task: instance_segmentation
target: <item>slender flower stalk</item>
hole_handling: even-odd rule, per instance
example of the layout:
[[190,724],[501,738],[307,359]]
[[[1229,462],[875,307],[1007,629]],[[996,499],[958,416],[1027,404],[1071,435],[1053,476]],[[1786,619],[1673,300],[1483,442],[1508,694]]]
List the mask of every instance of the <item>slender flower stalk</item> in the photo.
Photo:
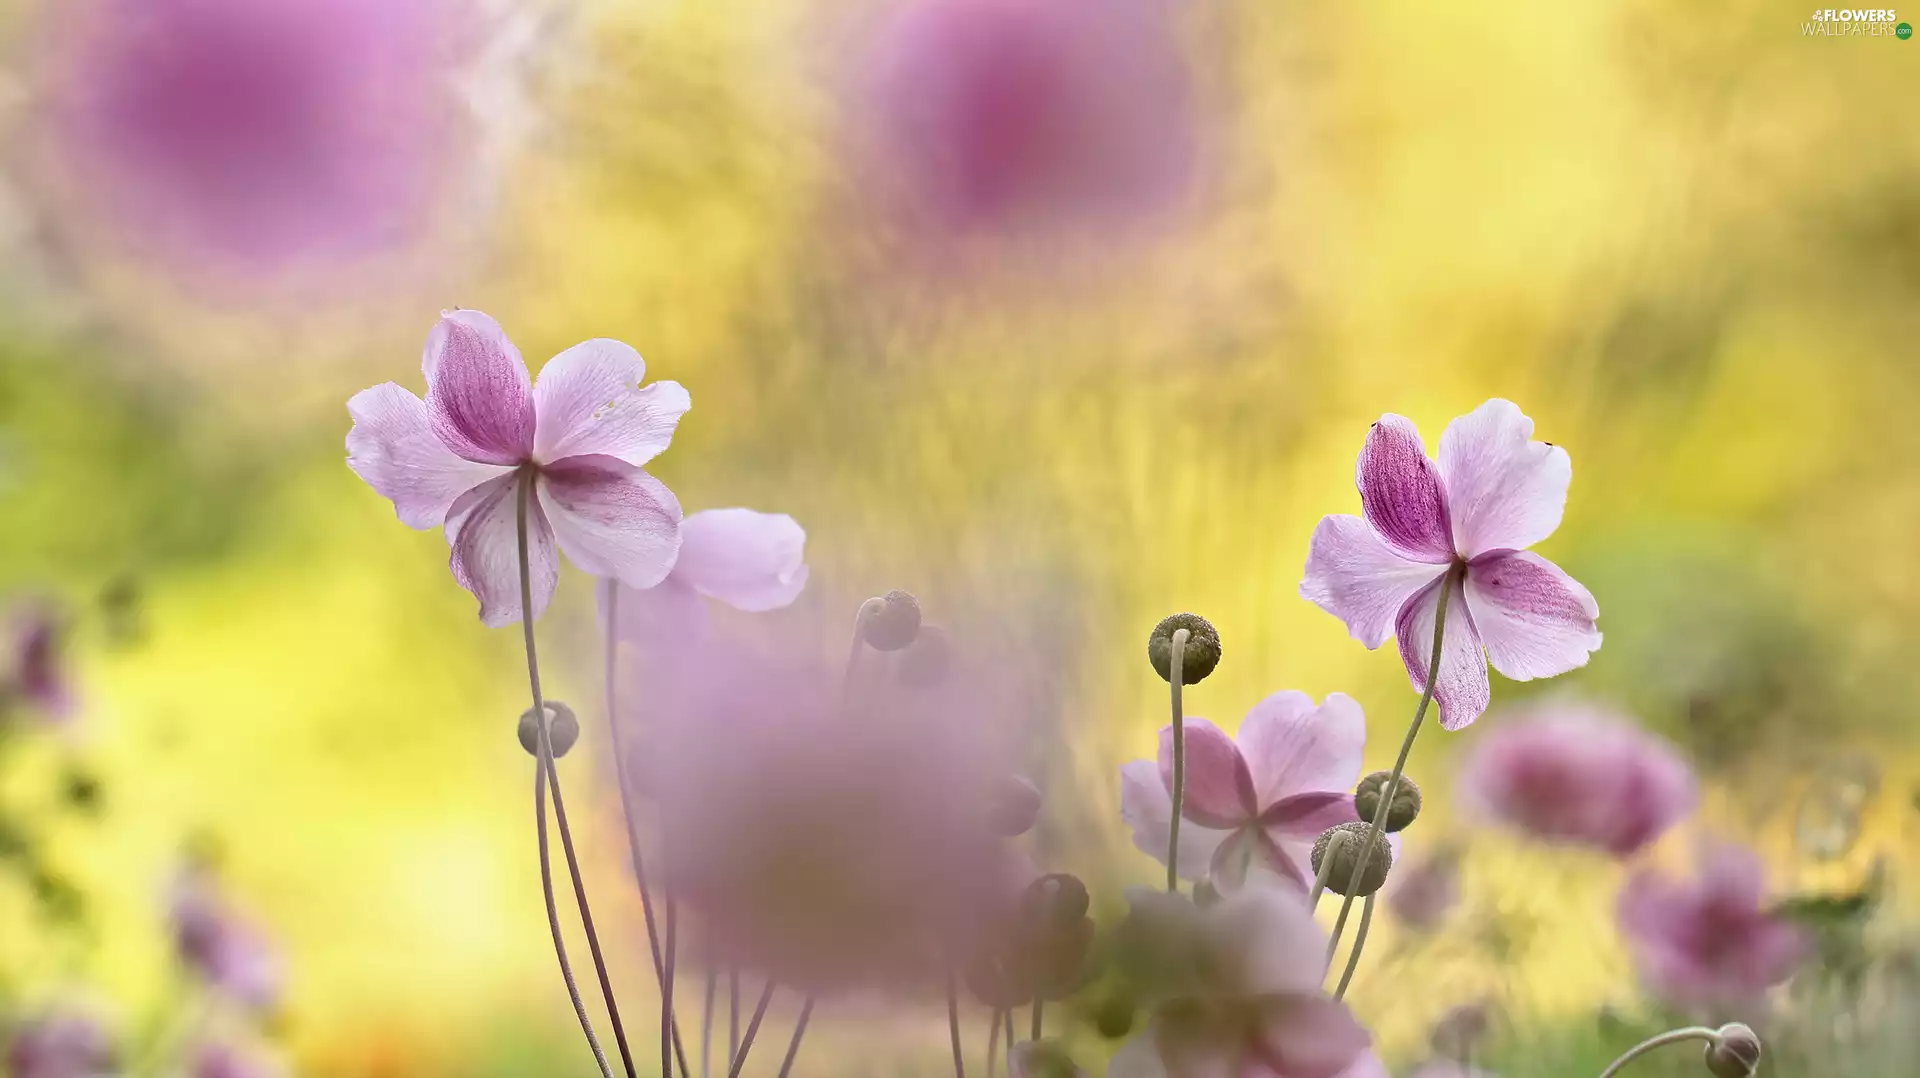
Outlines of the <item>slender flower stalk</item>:
[[729,1040],[728,1056],[729,1062],[740,1053],[741,1029],[740,1023],[741,1013],[740,973],[738,967],[730,965],[727,973],[729,997]]
[[987,1051],[987,1078],[995,1078],[997,1057],[1002,1025],[1000,1011],[996,1009],[990,1012],[989,1023],[990,1027]]
[[673,1002],[677,953],[677,904],[669,882],[665,897],[665,938],[661,990],[662,999],[661,1018],[661,1072],[663,1076],[670,1074],[672,1041],[677,1028]]
[[1309,897],[1309,910],[1317,909],[1317,904],[1326,888],[1330,875],[1342,849],[1348,840],[1348,834],[1344,831],[1336,831],[1328,840],[1329,844],[1316,875]]
[[1378,892],[1367,894],[1364,903],[1361,918],[1346,966],[1334,994],[1336,1000],[1343,999],[1357,966],[1368,935]]
[[[1171,719],[1173,731],[1173,765],[1172,808],[1167,866],[1167,891],[1177,893],[1179,886],[1178,861],[1179,834],[1185,789],[1185,746],[1182,690],[1184,681],[1184,653],[1190,634],[1186,628],[1179,628],[1172,633],[1169,662],[1169,681],[1171,692]],[[1036,1027],[1038,1023],[1036,999]],[[1039,1037],[1036,1029],[1035,1040]]]
[[951,1047],[956,1078],[965,1078],[964,1054],[962,1046],[958,1000],[958,993],[953,965],[949,962],[946,972],[946,997]]
[[1327,957],[1329,967],[1336,951],[1353,904],[1355,891],[1367,868],[1390,811],[1411,751],[1433,699],[1441,664],[1449,598],[1455,582],[1464,573],[1464,564],[1456,562],[1441,583],[1436,612],[1432,651],[1423,692],[1387,783],[1381,791],[1378,807],[1370,824],[1365,844],[1355,858],[1354,869],[1330,938]]
[[710,1072],[712,1037],[718,985],[719,980],[717,964],[711,959],[712,947],[708,946],[709,960],[707,964],[701,1034],[700,1071],[702,1078],[709,1078]]
[[779,1072],[779,1078],[787,1078],[795,1061],[810,1020],[815,1001],[810,995],[805,998],[786,1054]]
[[1720,1036],[1717,1030],[1700,1026],[1693,1026],[1671,1030],[1648,1039],[1634,1046],[1611,1063],[1598,1078],[1611,1078],[1623,1070],[1627,1064],[1640,1057],[1667,1045],[1693,1040],[1704,1040],[1711,1044],[1717,1042]]
[[1042,997],[1036,994],[1032,1007],[1030,1039],[1035,1042],[1041,1041],[1043,1033],[1043,1012],[1044,1002]]
[[731,1062],[728,1078],[739,1078],[744,1069],[747,1057],[770,1003],[775,990],[775,983],[769,979],[764,988],[757,1004],[744,1031],[739,1047]]
[[546,910],[557,957],[570,999],[603,1078],[613,1078],[613,1072],[596,1034],[579,990],[565,946],[552,880],[550,852],[546,821],[546,788],[553,771],[551,767],[551,744],[540,682],[533,626],[534,615],[531,600],[530,564],[527,552],[527,493],[531,484],[522,482],[517,499],[517,526],[524,641],[533,707],[539,733],[535,783],[535,809],[539,859]]
[[[618,587],[607,589],[605,601],[604,652],[603,672],[610,739],[624,818],[631,822],[634,818],[630,778],[617,715],[617,688],[616,665],[618,638],[615,628],[617,624],[619,591]],[[658,981],[665,984],[664,961],[653,901],[637,830],[629,823],[627,830],[629,850],[636,882],[640,894],[654,970]],[[668,1033],[678,1059],[681,1078],[689,1078],[688,1065],[676,1022],[670,1024]]]

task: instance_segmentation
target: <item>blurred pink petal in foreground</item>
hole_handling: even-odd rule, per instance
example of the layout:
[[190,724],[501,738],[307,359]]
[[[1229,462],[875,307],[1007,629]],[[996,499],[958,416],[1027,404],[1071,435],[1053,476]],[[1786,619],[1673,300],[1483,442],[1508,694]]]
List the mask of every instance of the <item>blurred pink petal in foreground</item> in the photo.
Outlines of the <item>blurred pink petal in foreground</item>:
[[64,652],[66,624],[58,613],[44,602],[23,603],[13,614],[13,639],[9,665],[0,678],[0,712],[15,702],[24,703],[45,717],[58,720],[70,716],[74,706],[74,695]]
[[865,128],[870,154],[864,165],[876,194],[905,218],[908,227],[939,235],[1047,233],[1069,228],[1108,226],[1168,207],[1191,185],[1195,152],[1189,79],[1168,5],[1151,0],[909,0],[892,12],[867,46],[855,109]]
[[[1241,886],[1252,868],[1280,877],[1306,891],[1312,876],[1307,857],[1318,835],[1336,824],[1358,820],[1352,791],[1360,776],[1366,732],[1363,710],[1352,698],[1336,692],[1317,705],[1303,693],[1283,690],[1257,703],[1241,723],[1237,743],[1203,718],[1185,720],[1187,767],[1178,860],[1183,879],[1209,878],[1223,893]],[[1135,761],[1122,767],[1122,815],[1131,827],[1137,847],[1165,863],[1170,845],[1172,726],[1162,729],[1159,761]]]
[[1315,529],[1300,594],[1345,622],[1352,636],[1372,649],[1394,636],[1415,689],[1425,689],[1442,586],[1451,588],[1434,699],[1444,728],[1455,731],[1473,722],[1490,703],[1487,663],[1515,681],[1554,676],[1584,665],[1602,642],[1594,596],[1554,564],[1526,549],[1552,535],[1561,522],[1571,478],[1571,460],[1563,448],[1532,440],[1534,422],[1509,401],[1494,399],[1450,423],[1441,437],[1438,460],[1429,459],[1412,421],[1389,413],[1372,425],[1356,464],[1356,475],[1364,516],[1329,515]]
[[1438,926],[1460,901],[1460,850],[1444,846],[1422,860],[1396,863],[1387,881],[1385,898],[1388,909],[1401,924],[1416,931],[1430,931]]
[[1128,893],[1133,908],[1117,942],[1124,960],[1134,963],[1136,980],[1155,998],[1149,1025],[1121,1048],[1113,1059],[1108,1078],[1340,1078],[1364,1062],[1371,1039],[1344,1005],[1323,994],[1326,937],[1314,921],[1303,897],[1290,889],[1249,887],[1205,910],[1181,896],[1138,888]]
[[721,958],[807,994],[876,988],[891,994],[939,991],[950,956],[970,953],[982,932],[1007,915],[1032,873],[989,825],[990,795],[1011,762],[1000,717],[1022,714],[994,669],[958,666],[935,686],[909,686],[856,676],[843,699],[841,661],[822,649],[817,631],[750,647],[717,632],[650,679],[649,690],[621,720],[632,728],[628,751],[650,801],[633,825],[660,837],[661,881],[710,932]]
[[681,545],[681,507],[671,491],[642,468],[667,447],[691,397],[675,381],[643,385],[646,363],[630,345],[607,339],[586,340],[552,358],[534,383],[518,351],[491,316],[465,309],[446,311],[428,338],[422,364],[428,388],[425,401],[392,381],[357,393],[347,404],[355,424],[346,438],[349,467],[394,504],[399,520],[417,529],[445,526],[455,580],[478,598],[482,623],[498,628],[521,618],[518,518],[522,484],[533,484],[525,499],[533,617],[543,613],[557,585],[560,552],[589,573],[637,588],[654,587],[672,570]]
[[804,558],[806,531],[790,516],[730,508],[696,512],[681,521],[681,549],[670,573],[658,585],[640,590],[603,579],[599,596],[604,617],[612,588],[619,588],[613,630],[624,641],[666,649],[695,644],[708,633],[707,599],[715,599],[744,612],[763,612],[787,607],[800,595],[809,577]]
[[1619,921],[1645,986],[1662,1001],[1685,1006],[1732,1005],[1750,1003],[1787,978],[1808,954],[1809,942],[1797,925],[1768,911],[1763,863],[1753,851],[1733,845],[1705,844],[1696,852],[1697,877],[1684,881],[1648,869],[1637,873],[1626,882],[1617,905]]
[[1586,846],[1627,858],[1658,839],[1668,828],[1692,811],[1697,799],[1696,779],[1674,746],[1604,709],[1576,702],[1545,703],[1514,716],[1479,740],[1458,777],[1461,802],[1468,811],[1544,841]]
[[82,1012],[69,1010],[54,1010],[29,1018],[14,1027],[6,1055],[6,1071],[10,1078],[104,1078],[117,1072],[114,1048],[108,1033],[96,1019]]
[[477,48],[475,5],[467,0],[70,0],[55,6],[41,76],[52,149],[68,193],[101,222],[96,232],[189,275],[211,267],[234,279],[321,264],[349,262],[418,239],[470,151],[457,76]]
[[209,870],[197,865],[186,868],[174,883],[170,904],[170,919],[177,955],[184,966],[209,986],[244,1005],[262,1011],[271,1011],[279,1003],[284,979],[281,956],[261,930],[230,907]]

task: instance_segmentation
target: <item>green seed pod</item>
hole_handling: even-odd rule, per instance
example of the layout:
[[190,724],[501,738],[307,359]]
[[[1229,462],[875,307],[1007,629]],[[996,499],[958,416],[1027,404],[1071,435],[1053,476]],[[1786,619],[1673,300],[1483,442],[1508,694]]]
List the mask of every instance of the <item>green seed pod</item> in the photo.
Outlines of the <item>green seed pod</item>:
[[[570,707],[561,701],[548,699],[544,703],[548,719],[548,733],[555,759],[565,756],[578,739],[580,728],[576,715]],[[530,707],[521,715],[517,732],[522,747],[531,755],[539,756],[539,728],[534,710]]]
[[[1421,792],[1411,778],[1403,774],[1398,783],[1384,826],[1386,832],[1398,832],[1403,830],[1417,818],[1422,806]],[[1361,821],[1371,823],[1379,809],[1380,799],[1391,777],[1391,772],[1379,771],[1368,775],[1356,786],[1355,807]]]
[[864,607],[865,614],[861,619],[861,635],[865,643],[877,651],[890,652],[904,649],[914,642],[921,628],[922,616],[920,605],[916,597],[907,591],[895,589],[880,598],[878,604]]
[[1742,1023],[1730,1023],[1720,1027],[1705,1051],[1704,1059],[1707,1069],[1718,1078],[1749,1078],[1756,1073],[1762,1054],[1761,1042],[1752,1029]]
[[1391,850],[1383,834],[1375,836],[1372,856],[1368,858],[1365,872],[1358,881],[1353,880],[1353,873],[1371,826],[1364,822],[1350,822],[1337,825],[1322,833],[1312,849],[1311,863],[1317,878],[1334,836],[1343,833],[1349,836],[1339,847],[1327,876],[1327,889],[1336,893],[1361,897],[1373,894],[1384,884],[1391,866]]
[[1172,638],[1176,630],[1187,629],[1189,634],[1183,653],[1182,682],[1189,685],[1201,681],[1215,669],[1221,657],[1221,643],[1217,631],[1206,619],[1192,613],[1180,613],[1164,618],[1155,627],[1149,637],[1148,654],[1151,665],[1164,680],[1171,681],[1171,652]]

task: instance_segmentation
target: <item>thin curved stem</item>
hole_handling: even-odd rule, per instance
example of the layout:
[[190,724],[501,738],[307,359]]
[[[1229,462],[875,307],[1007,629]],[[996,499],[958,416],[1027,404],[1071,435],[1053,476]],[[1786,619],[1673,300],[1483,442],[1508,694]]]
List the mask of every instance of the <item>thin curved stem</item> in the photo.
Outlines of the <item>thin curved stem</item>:
[[1375,906],[1377,892],[1366,896],[1360,921],[1345,969],[1334,995],[1335,1000],[1343,998],[1356,969],[1367,938]]
[[787,1078],[795,1061],[808,1025],[815,1001],[810,994],[805,999],[796,1023],[795,1029],[779,1072],[779,1078]]
[[1695,1026],[1674,1029],[1650,1038],[1631,1048],[1609,1065],[1598,1078],[1612,1078],[1630,1062],[1661,1047],[1690,1040],[1704,1040],[1711,1044],[1719,1038],[1719,1031],[1705,1027]]
[[994,1078],[996,1071],[996,1063],[1002,1025],[999,1009],[990,1011],[990,1032],[987,1050],[987,1078]]
[[1185,788],[1184,718],[1183,714],[1184,652],[1190,634],[1186,628],[1175,629],[1171,639],[1169,669],[1173,739],[1173,756],[1172,807],[1167,865],[1167,891],[1176,894],[1179,888],[1178,861],[1178,843]]
[[677,1034],[677,1023],[673,1003],[677,955],[677,905],[669,881],[665,896],[665,938],[661,993],[662,997],[660,1022],[662,1045],[662,1076],[671,1074],[671,1045]]
[[962,1045],[958,999],[955,971],[950,960],[946,969],[946,998],[951,1047],[956,1078],[965,1078],[964,1054]]
[[1044,1000],[1040,996],[1036,995],[1032,1006],[1030,1040],[1036,1042],[1042,1040]]
[[1015,1028],[1013,1014],[1013,1008],[1010,1007],[1002,1011],[1005,1036],[1005,1051],[1007,1055],[1009,1073],[1011,1070],[1011,1052],[1015,1043]]
[[745,1063],[755,1038],[769,1006],[775,990],[775,983],[769,978],[741,1039],[740,1045],[731,1062],[728,1078],[739,1078],[744,1069]]
[[1333,867],[1341,850],[1348,840],[1348,833],[1344,831],[1337,831],[1328,839],[1328,845],[1322,856],[1322,860],[1310,893],[1309,910],[1317,909],[1317,904],[1325,890]]
[[712,934],[709,930],[708,937],[704,1001],[702,1012],[700,1062],[700,1071],[702,1078],[709,1078],[714,1017],[719,977],[717,964],[713,959]]
[[[636,825],[628,763],[618,720],[616,663],[618,643],[617,615],[620,586],[616,580],[606,583],[603,671],[608,726],[633,872],[640,895],[653,966],[657,981],[664,984],[664,965],[654,906]],[[673,1049],[678,1059],[681,1078],[690,1078],[686,1055],[676,1022],[669,1029]]]
[[[550,848],[546,819],[546,795],[548,782],[553,776],[551,743],[539,675],[533,623],[530,564],[528,555],[527,506],[530,478],[523,476],[518,483],[516,504],[519,571],[524,642],[533,708],[538,734],[534,793],[536,830],[543,893],[549,925],[564,982],[577,1017],[603,1078],[613,1078],[613,1071],[593,1027],[567,953],[552,880]],[[556,804],[559,790],[555,786]]]
[[604,956],[592,916],[567,816],[555,761],[550,752],[544,759],[553,797],[556,827],[560,836],[583,926],[615,1038],[628,1078],[637,1078]]
[[738,967],[730,965],[728,971],[729,1003],[729,1041],[728,1060],[731,1061],[739,1052],[741,1036],[740,1018],[741,1014],[740,973]]
[[1355,865],[1329,943],[1326,962],[1330,967],[1353,904],[1355,891],[1382,833],[1413,745],[1420,731],[1434,694],[1443,652],[1444,630],[1451,591],[1464,570],[1464,563],[1454,563],[1442,579],[1437,605],[1431,655],[1423,692],[1387,783],[1381,792],[1379,804],[1368,829],[1364,844],[1355,859]]

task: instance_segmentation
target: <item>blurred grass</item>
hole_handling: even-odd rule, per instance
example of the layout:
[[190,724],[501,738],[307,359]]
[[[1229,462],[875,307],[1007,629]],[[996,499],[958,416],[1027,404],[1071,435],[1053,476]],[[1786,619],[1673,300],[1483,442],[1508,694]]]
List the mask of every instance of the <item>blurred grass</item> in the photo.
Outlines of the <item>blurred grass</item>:
[[[522,755],[507,733],[523,694],[512,634],[484,632],[446,573],[442,538],[409,532],[341,465],[345,397],[388,377],[419,389],[414,356],[438,306],[493,312],[534,362],[590,335],[626,338],[696,400],[659,472],[691,509],[735,503],[794,513],[809,529],[817,611],[899,584],[953,610],[977,595],[1048,620],[1073,751],[1056,765],[1086,796],[1057,810],[1046,839],[1072,864],[1117,881],[1150,877],[1115,820],[1114,765],[1148,750],[1164,705],[1137,652],[1158,615],[1194,608],[1220,625],[1229,657],[1188,706],[1228,725],[1269,690],[1350,691],[1367,707],[1382,763],[1414,703],[1394,655],[1365,652],[1295,593],[1313,522],[1354,508],[1351,462],[1367,423],[1388,409],[1414,417],[1428,437],[1490,395],[1513,397],[1576,462],[1566,525],[1545,547],[1598,595],[1608,640],[1589,671],[1540,687],[1496,682],[1496,701],[1576,687],[1623,703],[1690,747],[1719,783],[1709,820],[1760,839],[1795,886],[1844,887],[1878,851],[1912,856],[1913,715],[1920,378],[1909,324],[1920,285],[1920,134],[1910,122],[1920,44],[1805,40],[1786,5],[1573,3],[1521,16],[1495,2],[1341,8],[1251,2],[1195,8],[1188,26],[1221,127],[1202,220],[1080,293],[970,295],[890,278],[834,166],[833,99],[818,51],[856,10],[732,2],[586,6],[583,54],[547,87],[554,128],[515,173],[496,255],[413,315],[309,312],[296,322],[140,303],[111,334],[52,340],[23,312],[0,367],[0,573],[13,589],[51,590],[83,604],[114,577],[140,579],[150,637],[132,652],[81,639],[85,739],[113,797],[106,821],[59,851],[105,905],[85,970],[126,1000],[164,992],[149,916],[177,836],[205,828],[222,836],[236,886],[293,951],[293,1043],[315,1073],[530,1073],[576,1063],[537,911]],[[1469,903],[1502,938],[1356,984],[1357,1000],[1397,1056],[1457,997],[1497,989],[1525,1002],[1533,1037],[1632,994],[1608,921],[1616,869],[1480,841],[1469,859]],[[1856,851],[1834,863],[1806,863],[1778,806],[1816,762],[1864,751],[1884,764],[1880,803]],[[595,699],[586,581],[570,574],[544,633],[562,696]],[[588,840],[635,1011],[649,997],[614,833],[603,815]],[[1509,1075],[1594,1073],[1627,1039],[1575,1032],[1496,1061]],[[1423,739],[1415,774],[1439,773],[1471,733]]]

